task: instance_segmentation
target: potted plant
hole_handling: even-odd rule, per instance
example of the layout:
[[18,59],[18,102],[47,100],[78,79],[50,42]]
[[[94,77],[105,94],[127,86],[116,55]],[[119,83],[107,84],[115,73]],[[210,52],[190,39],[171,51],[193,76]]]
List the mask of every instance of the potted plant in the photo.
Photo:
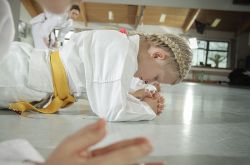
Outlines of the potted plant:
[[209,57],[209,59],[215,63],[215,67],[218,68],[220,62],[224,61],[226,57],[224,57],[218,54],[215,54],[214,57]]

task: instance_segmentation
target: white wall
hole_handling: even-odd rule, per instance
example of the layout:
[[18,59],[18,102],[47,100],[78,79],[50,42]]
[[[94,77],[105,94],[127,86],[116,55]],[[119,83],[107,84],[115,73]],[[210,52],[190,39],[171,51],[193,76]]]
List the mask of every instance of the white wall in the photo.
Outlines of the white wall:
[[[241,34],[237,37],[236,41],[237,41],[236,47],[236,51],[237,63],[240,60],[246,60],[247,55],[250,55],[250,45],[248,44],[249,42],[249,37],[250,33],[248,32],[246,32]],[[239,66],[239,63],[238,64]]]
[[197,33],[195,29],[191,29],[187,34],[188,35],[199,38],[200,39],[216,40],[223,40],[228,41],[235,38],[235,34],[232,32],[219,31],[211,30],[206,30],[205,29],[204,34],[201,34]]
[[245,33],[240,34],[237,38],[237,55],[238,59],[243,59],[248,55],[250,54],[250,45],[248,45],[248,42],[250,41],[248,41],[250,33],[245,32]]

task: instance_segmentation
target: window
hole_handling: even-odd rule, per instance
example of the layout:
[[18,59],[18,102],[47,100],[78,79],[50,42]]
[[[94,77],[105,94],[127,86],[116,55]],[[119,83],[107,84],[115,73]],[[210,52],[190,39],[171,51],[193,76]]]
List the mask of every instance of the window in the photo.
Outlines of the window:
[[214,41],[198,40],[198,48],[193,50],[193,58],[192,65],[195,66],[202,66],[220,68],[228,68],[227,64],[228,60],[229,48],[229,42],[219,41]]

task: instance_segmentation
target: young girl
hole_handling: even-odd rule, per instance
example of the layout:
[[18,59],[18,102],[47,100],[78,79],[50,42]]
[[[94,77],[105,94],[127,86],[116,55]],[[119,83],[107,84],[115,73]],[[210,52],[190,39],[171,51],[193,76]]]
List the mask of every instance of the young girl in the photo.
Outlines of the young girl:
[[9,108],[22,113],[27,110],[35,110],[44,113],[54,113],[60,108],[67,106],[80,98],[87,98],[93,111],[100,117],[104,118],[109,121],[128,121],[151,120],[155,118],[163,109],[164,99],[158,95],[154,97],[145,97],[142,93],[141,97],[138,97],[138,92],[130,88],[134,75],[146,83],[151,83],[155,81],[168,84],[175,84],[181,81],[187,74],[191,64],[192,54],[188,43],[183,39],[175,35],[170,34],[158,35],[138,35],[128,36],[120,32],[109,30],[97,30],[78,33],[74,35],[66,45],[58,51],[53,51],[37,50],[26,44],[17,42],[12,44],[9,53],[0,61],[0,75],[5,78],[0,79],[0,107]]
[[[139,159],[149,154],[152,150],[152,146],[146,138],[134,138],[120,141],[101,148],[97,148],[93,149],[93,146],[101,141],[107,133],[104,119],[101,119],[95,123],[85,127],[64,139],[45,161],[41,156],[28,141],[20,139],[5,141],[0,143],[0,164],[9,165],[53,165],[57,164],[64,165],[104,165],[102,164],[110,165],[114,164],[118,165],[133,164],[138,164]],[[0,38],[5,42],[0,42],[0,61],[8,55],[8,51],[11,40],[12,41],[14,34],[14,26],[9,4],[8,4],[7,0],[0,0]],[[45,6],[52,12],[61,12],[69,5],[70,1],[68,0],[39,0],[39,2],[43,2]],[[147,165],[164,165],[160,162],[151,162],[149,163],[141,163]],[[1,130],[1,133],[8,132],[8,130]],[[6,77],[1,77],[1,79],[8,78]]]

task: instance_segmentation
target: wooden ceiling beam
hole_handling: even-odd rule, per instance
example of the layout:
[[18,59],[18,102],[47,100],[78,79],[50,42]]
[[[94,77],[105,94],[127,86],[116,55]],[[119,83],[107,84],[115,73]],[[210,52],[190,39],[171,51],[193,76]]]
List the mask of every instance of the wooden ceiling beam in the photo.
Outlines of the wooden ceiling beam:
[[188,32],[198,16],[201,11],[201,9],[190,9],[190,11],[189,11],[187,16],[185,20],[182,28],[183,30],[183,32]]
[[135,29],[137,29],[138,25],[140,25],[142,23],[144,15],[145,10],[145,6],[139,6],[138,5],[137,10],[135,21]]
[[32,17],[34,17],[38,15],[39,13],[33,5],[34,4],[30,1],[32,0],[23,0],[20,2],[22,2],[26,9]]

